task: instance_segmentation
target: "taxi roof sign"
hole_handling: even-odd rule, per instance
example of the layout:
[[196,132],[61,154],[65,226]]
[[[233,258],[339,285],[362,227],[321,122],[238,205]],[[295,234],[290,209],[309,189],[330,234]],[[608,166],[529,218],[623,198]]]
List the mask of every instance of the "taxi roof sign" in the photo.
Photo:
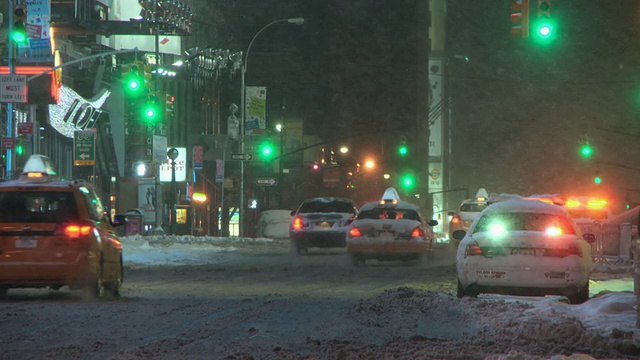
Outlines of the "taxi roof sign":
[[385,191],[380,202],[382,204],[391,203],[396,204],[400,199],[399,195],[396,189],[392,187],[388,187]]
[[47,157],[43,155],[38,154],[34,154],[29,157],[23,169],[22,174],[35,173],[40,173],[44,175],[53,176],[57,175],[54,169],[52,161]]

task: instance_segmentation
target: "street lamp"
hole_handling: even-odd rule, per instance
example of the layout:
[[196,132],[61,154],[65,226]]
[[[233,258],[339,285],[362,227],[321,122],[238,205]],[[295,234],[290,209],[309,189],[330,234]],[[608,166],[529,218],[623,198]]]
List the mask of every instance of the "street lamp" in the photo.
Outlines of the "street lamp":
[[[304,24],[305,20],[304,18],[285,18],[272,21],[259,30],[253,37],[248,46],[242,66],[241,71],[241,110],[240,133],[240,153],[244,154],[245,122],[246,95],[245,76],[247,70],[248,60],[248,56],[252,45],[256,38],[266,29],[272,25],[282,22],[287,22],[293,24],[300,25]],[[239,226],[240,236],[244,236],[245,222],[245,206],[244,202],[245,192],[245,170],[244,161],[240,160],[240,175],[239,218]]]
[[176,167],[175,161],[179,155],[179,151],[175,148],[168,149],[167,155],[171,161],[171,189],[170,204],[171,210],[170,208],[171,213],[170,226],[170,234],[174,235],[174,226],[176,219],[176,195],[177,191],[176,186],[176,172],[175,165]]

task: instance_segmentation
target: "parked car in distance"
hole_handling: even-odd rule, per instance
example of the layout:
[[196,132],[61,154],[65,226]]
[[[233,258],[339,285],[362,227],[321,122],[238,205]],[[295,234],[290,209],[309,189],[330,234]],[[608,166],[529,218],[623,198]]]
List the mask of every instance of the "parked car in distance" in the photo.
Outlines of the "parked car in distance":
[[106,295],[118,298],[124,277],[122,247],[113,227],[125,224],[123,215],[117,215],[113,223],[99,197],[90,183],[80,180],[58,180],[49,159],[41,155],[32,155],[27,162],[18,180],[0,182],[0,297],[7,297],[10,288],[50,288],[56,290],[66,285],[72,290],[83,290],[84,298],[96,298]]
[[561,295],[567,297],[570,303],[575,304],[583,303],[589,299],[589,280],[592,264],[590,244],[597,240],[593,233],[582,234],[575,222],[560,206],[537,200],[523,199],[513,199],[489,205],[467,231],[463,230],[454,230],[453,237],[461,241],[456,254],[456,265],[458,281],[457,297],[470,296],[475,297],[482,293],[489,293],[528,296]]
[[432,227],[438,224],[437,220],[426,221],[420,211],[419,206],[400,200],[397,191],[393,188],[387,188],[380,201],[368,203],[362,206],[355,220],[351,223],[351,227],[347,235],[347,249],[355,265],[365,265],[367,260],[374,259],[381,261],[388,260],[417,260],[422,263],[429,263],[433,257],[434,237]]
[[358,211],[354,202],[350,198],[332,197],[318,197],[304,200],[300,206],[295,210],[290,213],[293,217],[290,225],[289,234],[293,251],[299,254],[306,254],[309,248],[322,248],[345,247],[346,243],[345,238],[348,227],[355,217]]
[[480,188],[473,199],[467,199],[463,201],[457,210],[453,215],[450,221],[449,228],[449,234],[450,242],[456,246],[459,243],[452,236],[453,232],[457,230],[463,230],[467,231],[475,219],[479,216],[480,212],[486,208],[490,203],[489,200],[489,196],[484,188]]
[[292,219],[291,210],[284,209],[273,209],[271,210],[266,210],[261,212],[258,222],[258,226],[257,237],[264,237],[274,239],[289,239],[289,229]]

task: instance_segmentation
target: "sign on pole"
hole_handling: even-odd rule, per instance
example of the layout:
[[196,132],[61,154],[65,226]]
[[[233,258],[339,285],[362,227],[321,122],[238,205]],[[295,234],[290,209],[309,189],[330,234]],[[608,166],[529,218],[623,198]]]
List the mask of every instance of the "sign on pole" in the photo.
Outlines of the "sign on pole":
[[27,103],[27,75],[4,74],[0,76],[0,102],[5,103]]
[[252,159],[252,155],[250,154],[232,154],[231,156],[231,160],[238,160],[247,161]]
[[195,145],[193,148],[193,170],[196,171],[201,171],[203,168],[204,151],[204,147],[201,145]]
[[256,184],[259,186],[276,186],[277,184],[277,179],[275,178],[257,178],[256,180]]
[[91,130],[81,130],[74,132],[74,166],[95,166],[95,139],[96,135],[95,131]]

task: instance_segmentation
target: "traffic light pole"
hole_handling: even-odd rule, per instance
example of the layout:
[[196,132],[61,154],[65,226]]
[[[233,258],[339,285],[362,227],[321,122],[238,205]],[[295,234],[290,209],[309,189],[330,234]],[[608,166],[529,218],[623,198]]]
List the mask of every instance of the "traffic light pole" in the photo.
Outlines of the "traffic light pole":
[[[13,21],[14,23],[13,14],[14,10],[15,9],[11,8],[8,15],[8,20],[9,22],[8,27],[8,62],[9,74],[14,74],[14,67],[13,63],[14,51],[14,42],[11,35],[13,31]],[[7,121],[6,136],[9,138],[13,137],[13,103],[9,102],[7,105]],[[5,176],[9,178],[11,177],[14,168],[13,163],[13,149],[7,149],[6,154],[6,167]]]

